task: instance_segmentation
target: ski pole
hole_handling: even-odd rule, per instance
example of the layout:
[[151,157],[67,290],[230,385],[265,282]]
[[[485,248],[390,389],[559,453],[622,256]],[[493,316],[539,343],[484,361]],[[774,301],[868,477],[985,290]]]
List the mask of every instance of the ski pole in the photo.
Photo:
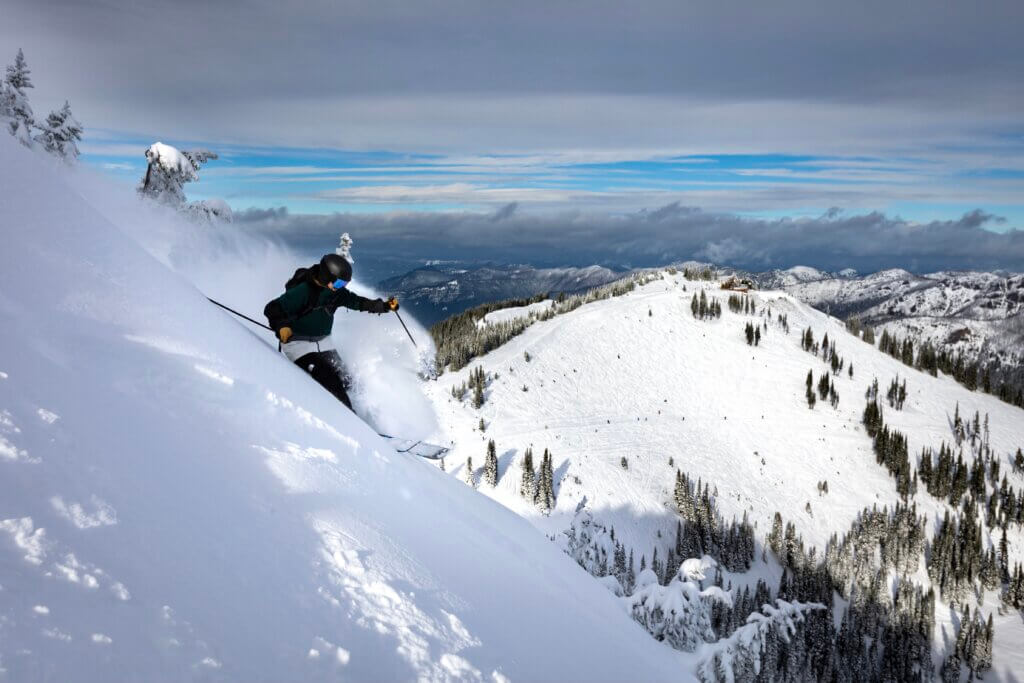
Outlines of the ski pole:
[[223,304],[211,298],[207,297],[209,301],[233,314],[267,330],[274,331],[271,327],[246,316]]
[[397,310],[394,311],[394,312],[398,318],[410,339],[410,340],[414,345],[414,347],[419,348],[415,341]]

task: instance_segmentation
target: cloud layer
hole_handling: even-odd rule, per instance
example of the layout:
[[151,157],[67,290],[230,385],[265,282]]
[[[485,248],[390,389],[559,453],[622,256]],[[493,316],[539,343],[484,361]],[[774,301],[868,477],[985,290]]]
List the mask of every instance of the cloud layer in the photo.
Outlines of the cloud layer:
[[1024,10],[1018,0],[937,4],[930,0],[823,3],[817,0],[713,2],[578,0],[554,3],[537,0],[498,4],[455,0],[311,0],[298,7],[273,0],[181,0],[6,0],[0,45],[23,46],[34,68],[46,73],[44,99],[70,98],[81,119],[106,128],[193,139],[368,149],[471,151],[620,148],[707,151],[851,153],[973,141],[996,130],[1016,129],[1024,100],[1024,53],[1017,47]]
[[963,269],[1024,271],[1024,231],[1013,229],[999,233],[990,229],[1002,219],[977,209],[956,220],[915,223],[876,212],[851,216],[835,209],[818,218],[773,220],[707,212],[673,203],[655,210],[616,215],[575,212],[541,215],[521,213],[512,203],[493,213],[338,214],[326,216],[291,215],[284,209],[247,211],[235,217],[245,229],[272,235],[307,253],[331,248],[342,231],[352,233],[362,254],[411,261],[434,259],[490,259],[506,262],[528,262],[540,265],[583,265],[591,263],[631,266],[653,265],[692,258],[757,270],[805,265],[831,270],[851,267],[865,273],[898,266],[916,272]]

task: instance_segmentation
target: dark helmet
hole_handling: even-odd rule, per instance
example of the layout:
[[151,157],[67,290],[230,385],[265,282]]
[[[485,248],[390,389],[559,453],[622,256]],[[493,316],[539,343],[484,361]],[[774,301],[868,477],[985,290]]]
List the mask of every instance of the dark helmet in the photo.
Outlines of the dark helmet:
[[336,254],[327,254],[321,260],[319,266],[319,276],[318,280],[325,284],[340,279],[349,282],[352,278],[352,266],[346,259]]

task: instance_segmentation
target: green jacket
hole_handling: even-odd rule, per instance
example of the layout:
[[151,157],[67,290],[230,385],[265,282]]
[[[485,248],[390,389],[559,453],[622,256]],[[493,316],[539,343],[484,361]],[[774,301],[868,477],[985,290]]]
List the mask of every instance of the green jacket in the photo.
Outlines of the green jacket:
[[[332,291],[328,288],[319,286],[307,280],[287,290],[282,295],[268,303],[264,311],[272,328],[276,331],[284,327],[291,327],[294,340],[319,340],[331,334],[335,310],[341,307],[359,311],[382,313],[387,311],[387,305],[380,299],[372,300],[358,295],[346,289]],[[310,302],[312,287],[314,291],[319,290],[311,310],[304,312]]]

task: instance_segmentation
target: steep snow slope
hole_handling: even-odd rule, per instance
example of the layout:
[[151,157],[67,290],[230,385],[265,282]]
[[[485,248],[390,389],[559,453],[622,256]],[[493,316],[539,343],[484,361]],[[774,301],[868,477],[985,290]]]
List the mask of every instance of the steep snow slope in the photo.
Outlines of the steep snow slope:
[[[912,370],[847,333],[843,324],[781,292],[757,292],[758,316],[731,314],[716,283],[687,282],[680,276],[665,276],[625,296],[591,304],[534,326],[460,372],[444,374],[430,390],[442,423],[440,438],[456,442],[447,469],[461,479],[467,457],[480,469],[488,438],[496,441],[502,477],[494,490],[481,483],[480,490],[530,519],[543,532],[557,539],[583,501],[596,520],[612,526],[624,545],[650,557],[656,545],[662,558],[674,540],[677,516],[671,506],[675,468],[717,486],[719,507],[726,518],[749,514],[762,541],[777,510],[821,553],[831,533],[845,533],[863,507],[892,505],[899,499],[892,479],[875,461],[871,443],[860,424],[866,388],[876,376],[883,391],[893,377],[906,378],[909,396],[903,411],[886,411],[886,423],[908,434],[911,457],[950,438],[949,421],[958,402],[962,415],[989,414],[993,449],[1009,473],[1011,453],[1024,444],[1024,412],[986,395],[971,392],[945,377],[935,378]],[[823,401],[810,411],[804,398],[804,381],[809,369],[818,377],[827,365],[800,348],[800,332],[810,325],[819,341],[826,332],[854,373],[851,379],[845,370],[834,380],[841,400],[836,410]],[[547,518],[518,495],[523,450],[532,445],[536,462],[545,447],[553,451],[557,497],[555,510]],[[1024,659],[1008,644],[1023,634],[1019,615],[997,618],[996,672],[1024,668]],[[478,366],[499,376],[489,384],[481,410],[453,398],[451,392]],[[690,297],[702,286],[710,298],[723,298],[722,319],[698,321],[690,313]],[[743,332],[745,321],[760,322],[769,307],[774,320],[756,348],[746,345]],[[917,496],[918,510],[928,515],[930,536],[945,507],[926,494]],[[951,627],[948,616],[940,614],[936,648],[944,654]],[[1024,560],[1024,540],[1016,529],[1010,533],[1013,562]],[[789,334],[777,323],[779,313],[788,316]],[[820,496],[816,484],[828,480],[829,493]],[[1019,491],[1024,477],[1011,473],[1011,480]],[[758,571],[777,583],[770,565]],[[482,417],[487,431],[476,431]]]
[[545,679],[678,680],[681,657],[652,641],[600,588],[525,522],[417,459],[399,455],[260,338],[205,301],[199,291],[144,252],[38,159],[0,135],[0,318],[5,322],[0,344],[0,680],[273,680]]

